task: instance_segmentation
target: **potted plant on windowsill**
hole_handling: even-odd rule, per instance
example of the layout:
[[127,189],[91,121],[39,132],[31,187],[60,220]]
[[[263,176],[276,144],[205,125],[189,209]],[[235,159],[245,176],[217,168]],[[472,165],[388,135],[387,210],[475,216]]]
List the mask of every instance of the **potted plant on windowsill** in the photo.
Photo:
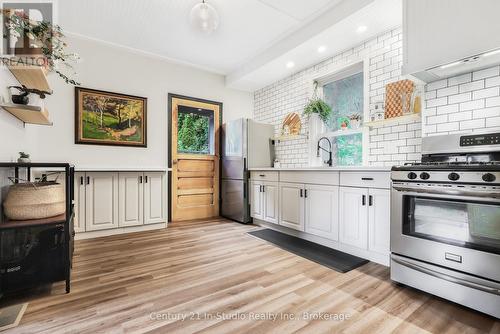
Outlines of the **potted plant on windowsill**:
[[[3,38],[8,40],[11,47],[15,52],[16,49],[15,44],[20,36],[26,36],[30,47],[28,48],[39,49],[38,57],[31,57],[24,59],[11,59],[12,65],[30,65],[26,62],[32,62],[38,65],[42,64],[48,70],[57,73],[66,83],[74,85],[80,85],[66,73],[73,72],[72,75],[76,74],[71,63],[79,60],[79,56],[75,53],[68,53],[66,50],[67,45],[64,41],[64,35],[60,26],[52,24],[46,21],[32,21],[23,11],[9,10],[2,11],[4,22],[5,30]],[[22,52],[27,52],[25,47]]]

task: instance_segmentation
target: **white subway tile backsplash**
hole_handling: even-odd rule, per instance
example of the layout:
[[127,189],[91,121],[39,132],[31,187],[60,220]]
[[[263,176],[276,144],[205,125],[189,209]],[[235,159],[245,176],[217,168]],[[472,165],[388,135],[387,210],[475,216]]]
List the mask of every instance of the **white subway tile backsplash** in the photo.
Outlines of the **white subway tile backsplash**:
[[458,94],[459,88],[458,90],[458,86],[450,86],[452,87],[442,88],[437,90],[437,97],[449,96],[450,95]]
[[474,72],[473,73],[473,80],[477,80],[486,78],[490,77],[499,76],[500,74],[500,66],[496,66]]
[[496,87],[492,87],[475,91],[473,93],[473,99],[479,99],[497,96],[499,96],[499,88],[497,85]]
[[447,79],[443,79],[445,80],[441,80],[430,83],[426,86],[426,91],[436,90],[439,89],[447,87]]
[[[426,85],[422,116],[422,121],[408,121],[370,129],[368,144],[368,164],[375,166],[387,166],[420,160],[422,136],[431,136],[449,133],[465,133],[486,128],[491,131],[500,130],[500,66],[494,66],[490,68],[440,80]],[[255,92],[254,97],[254,116],[256,120],[274,124],[278,135],[281,122],[287,113],[294,112],[301,114],[311,91],[310,80],[320,73],[327,73],[328,69],[354,61],[361,55],[369,60],[369,109],[374,111],[374,103],[385,100],[385,84],[402,79],[401,72],[402,57],[401,50],[401,29],[398,28],[374,38],[318,64],[279,81]],[[308,165],[309,149],[308,139],[302,139],[279,143],[276,148],[276,155],[284,167],[302,167]],[[308,134],[308,120],[303,118],[302,134]]]

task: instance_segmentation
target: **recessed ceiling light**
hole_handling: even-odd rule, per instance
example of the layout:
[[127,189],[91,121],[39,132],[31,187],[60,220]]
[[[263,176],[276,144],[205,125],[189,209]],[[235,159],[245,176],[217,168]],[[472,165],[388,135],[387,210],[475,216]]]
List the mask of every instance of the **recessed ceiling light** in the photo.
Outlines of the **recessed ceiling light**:
[[456,61],[458,62],[454,62],[440,66],[441,69],[445,69],[459,65],[463,62],[461,61]]
[[367,30],[367,26],[363,25],[362,25],[358,27],[357,30],[358,33],[362,33],[366,31]]
[[322,46],[318,47],[317,51],[319,52],[317,53],[322,53],[326,51],[326,46]]
[[286,67],[289,68],[293,68],[295,65],[296,64],[292,61],[288,61],[290,62],[287,62]]

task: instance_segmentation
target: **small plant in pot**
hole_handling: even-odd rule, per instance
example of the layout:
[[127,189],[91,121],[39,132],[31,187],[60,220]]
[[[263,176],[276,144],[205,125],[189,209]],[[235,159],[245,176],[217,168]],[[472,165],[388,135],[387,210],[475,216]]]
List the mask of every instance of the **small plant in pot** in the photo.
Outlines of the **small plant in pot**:
[[349,123],[352,129],[357,129],[359,128],[361,124],[361,120],[362,118],[360,114],[355,113],[355,114],[350,115],[349,118],[350,122]]
[[24,152],[19,152],[19,156],[18,161],[20,163],[29,163],[31,162],[30,157],[30,155]]

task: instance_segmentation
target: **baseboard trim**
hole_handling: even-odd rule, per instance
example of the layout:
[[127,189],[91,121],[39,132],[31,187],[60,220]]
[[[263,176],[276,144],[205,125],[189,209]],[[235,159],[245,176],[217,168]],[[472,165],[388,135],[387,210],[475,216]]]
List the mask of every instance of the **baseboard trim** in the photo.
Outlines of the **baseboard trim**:
[[152,224],[139,226],[127,227],[112,229],[86,232],[76,233],[75,240],[83,240],[97,238],[107,236],[117,235],[131,233],[147,231],[162,229],[167,228],[168,223],[155,223],[157,224]]

